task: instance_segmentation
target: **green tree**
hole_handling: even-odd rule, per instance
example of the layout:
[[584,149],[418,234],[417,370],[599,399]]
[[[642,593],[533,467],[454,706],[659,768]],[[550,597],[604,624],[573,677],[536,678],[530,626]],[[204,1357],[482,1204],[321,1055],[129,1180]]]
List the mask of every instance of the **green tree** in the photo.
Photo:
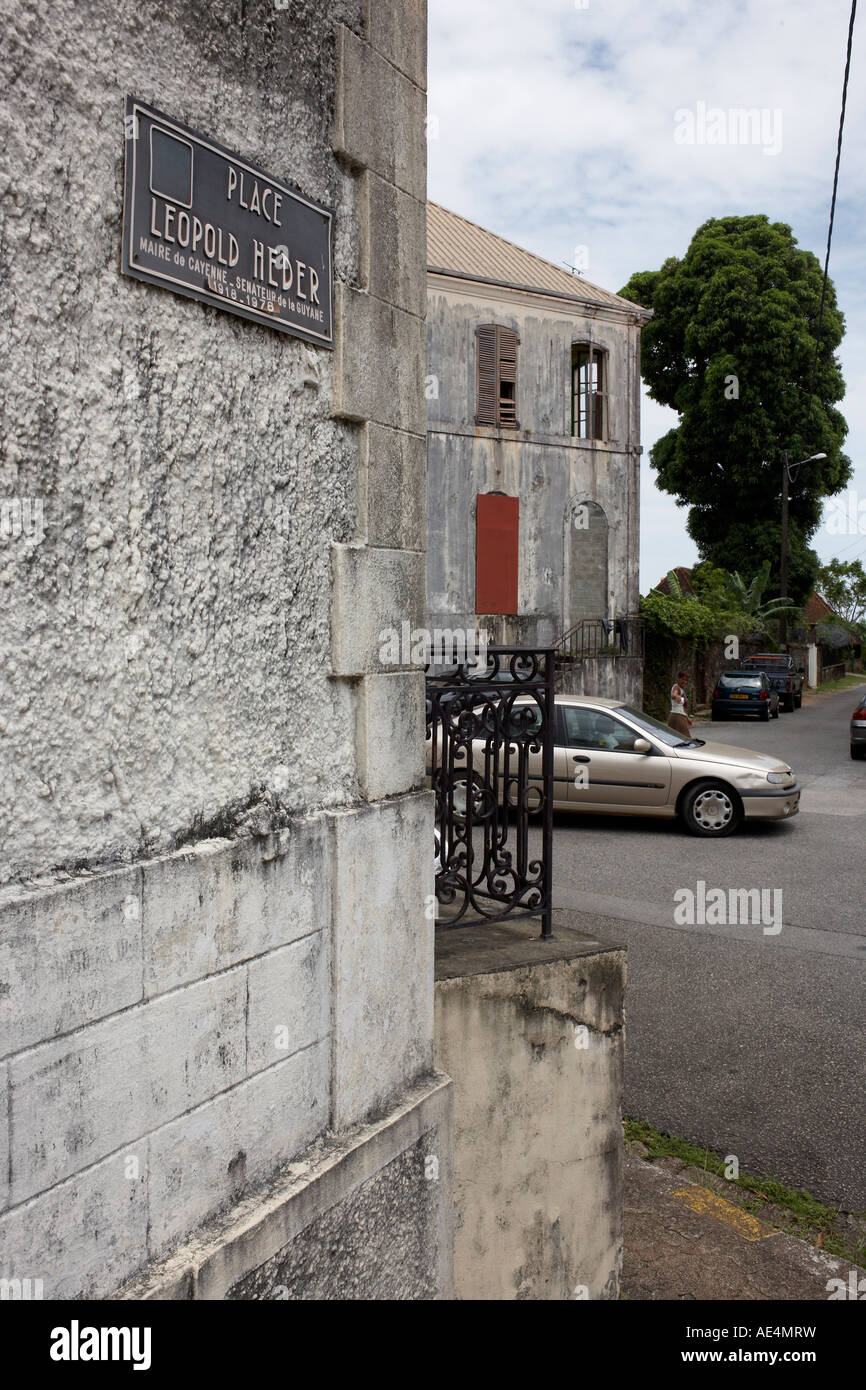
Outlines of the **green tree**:
[[790,490],[789,593],[802,602],[813,586],[818,562],[808,543],[821,521],[822,497],[841,491],[851,475],[851,463],[841,450],[848,426],[835,404],[845,393],[836,351],[845,330],[832,283],[828,282],[817,360],[815,354],[823,271],[815,255],[799,247],[789,227],[757,215],[712,219],[698,229],[683,259],[669,258],[659,270],[635,273],[620,294],[655,311],[642,333],[642,370],[652,398],[678,411],[680,422],[654,445],[650,457],[661,487],[689,509],[687,528],[703,558],[752,578],[766,560],[776,588],[781,525],[781,458],[786,448],[793,463],[821,451],[828,457],[799,469]]
[[817,591],[834,612],[851,623],[861,623],[866,615],[866,572],[861,561],[856,559],[847,562],[834,559],[819,568],[816,586]]
[[791,599],[778,597],[764,601],[763,596],[769,582],[771,564],[766,560],[748,584],[741,577],[739,573],[735,571],[727,576],[728,591],[737,608],[750,618],[753,630],[763,633],[769,633],[774,622],[783,616],[799,615],[799,608]]

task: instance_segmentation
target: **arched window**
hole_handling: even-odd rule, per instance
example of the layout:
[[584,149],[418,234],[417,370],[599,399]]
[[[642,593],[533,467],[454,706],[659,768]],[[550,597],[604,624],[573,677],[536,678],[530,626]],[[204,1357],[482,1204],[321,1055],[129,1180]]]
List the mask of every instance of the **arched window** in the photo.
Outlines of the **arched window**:
[[476,423],[501,428],[518,428],[517,409],[517,353],[519,338],[515,330],[499,325],[482,325],[476,331],[477,394]]
[[605,440],[608,436],[608,407],[607,352],[591,344],[575,344],[572,348],[572,436],[582,439]]

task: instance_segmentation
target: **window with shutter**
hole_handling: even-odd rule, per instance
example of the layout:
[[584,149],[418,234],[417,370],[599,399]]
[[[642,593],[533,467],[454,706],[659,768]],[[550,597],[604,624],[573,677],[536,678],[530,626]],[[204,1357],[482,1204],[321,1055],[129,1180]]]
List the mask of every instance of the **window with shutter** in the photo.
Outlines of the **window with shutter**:
[[476,330],[477,394],[476,423],[501,428],[518,428],[517,409],[517,353],[519,338],[515,330],[499,325],[482,325]]

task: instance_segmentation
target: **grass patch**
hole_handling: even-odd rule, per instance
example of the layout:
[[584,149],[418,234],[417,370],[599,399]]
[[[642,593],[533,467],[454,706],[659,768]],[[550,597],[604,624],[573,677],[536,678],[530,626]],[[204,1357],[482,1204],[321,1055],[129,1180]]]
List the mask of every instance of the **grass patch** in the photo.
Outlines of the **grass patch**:
[[[748,1195],[743,1208],[777,1227],[819,1246],[828,1252],[862,1266],[866,1264],[866,1212],[847,1213],[821,1203],[805,1190],[791,1188],[770,1175],[753,1176],[740,1171],[738,1178],[725,1180]],[[640,1141],[646,1148],[649,1162],[664,1157],[674,1157],[687,1165],[725,1178],[726,1159],[709,1148],[703,1148],[678,1137],[662,1133],[643,1121],[626,1118],[623,1122],[626,1141]],[[768,1212],[770,1206],[784,1211],[786,1219],[781,1222],[776,1212]]]
[[847,673],[844,677],[838,680],[819,685],[815,691],[809,692],[820,694],[826,692],[831,692],[850,689],[866,684],[866,673]]

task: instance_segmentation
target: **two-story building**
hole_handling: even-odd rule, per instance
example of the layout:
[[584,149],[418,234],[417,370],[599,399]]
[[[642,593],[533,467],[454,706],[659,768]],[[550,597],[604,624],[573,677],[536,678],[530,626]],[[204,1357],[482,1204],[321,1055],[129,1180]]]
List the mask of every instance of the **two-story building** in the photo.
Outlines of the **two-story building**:
[[[491,641],[553,646],[580,623],[596,631],[595,649],[619,643],[639,605],[640,331],[650,312],[527,251],[433,203],[428,203],[428,602],[431,627],[487,629]],[[605,682],[611,693],[634,696],[633,678],[620,690],[613,671]]]

